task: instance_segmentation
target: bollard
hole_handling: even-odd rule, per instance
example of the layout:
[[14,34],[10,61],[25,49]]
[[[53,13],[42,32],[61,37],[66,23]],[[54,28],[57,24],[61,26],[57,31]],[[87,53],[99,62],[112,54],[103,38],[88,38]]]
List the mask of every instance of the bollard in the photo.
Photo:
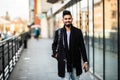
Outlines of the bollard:
[[25,39],[24,42],[24,47],[26,50],[27,46],[27,39]]
[[24,35],[24,47],[26,50],[27,46],[28,36],[28,32],[27,31]]

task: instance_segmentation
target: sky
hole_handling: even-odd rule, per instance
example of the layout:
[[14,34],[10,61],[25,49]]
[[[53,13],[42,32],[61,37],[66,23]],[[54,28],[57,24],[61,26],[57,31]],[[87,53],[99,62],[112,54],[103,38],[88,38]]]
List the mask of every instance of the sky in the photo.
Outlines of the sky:
[[0,16],[5,16],[7,11],[9,15],[11,20],[15,19],[16,17],[20,17],[25,20],[28,20],[29,18],[29,0],[0,0]]

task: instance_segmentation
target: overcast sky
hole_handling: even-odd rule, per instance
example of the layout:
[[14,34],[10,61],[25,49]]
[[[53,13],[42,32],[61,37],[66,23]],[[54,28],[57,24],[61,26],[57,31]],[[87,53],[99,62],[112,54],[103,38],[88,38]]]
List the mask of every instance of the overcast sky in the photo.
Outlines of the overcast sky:
[[17,17],[21,17],[23,19],[28,20],[29,14],[29,0],[1,0],[0,3],[0,16],[2,16],[6,15],[7,10],[8,12],[11,20],[12,19],[13,19]]

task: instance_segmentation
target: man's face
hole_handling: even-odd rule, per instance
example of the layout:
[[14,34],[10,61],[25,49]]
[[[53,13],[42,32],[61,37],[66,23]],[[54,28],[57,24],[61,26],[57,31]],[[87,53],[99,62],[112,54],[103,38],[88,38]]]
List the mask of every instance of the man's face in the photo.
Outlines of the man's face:
[[63,18],[63,23],[64,23],[66,27],[70,27],[72,23],[72,19],[73,20],[71,15],[65,15]]

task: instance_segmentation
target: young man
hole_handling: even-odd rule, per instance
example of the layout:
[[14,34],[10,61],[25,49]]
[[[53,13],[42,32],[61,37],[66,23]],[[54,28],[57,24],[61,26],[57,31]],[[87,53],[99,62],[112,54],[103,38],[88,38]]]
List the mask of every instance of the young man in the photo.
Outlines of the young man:
[[88,71],[88,62],[86,52],[83,36],[82,31],[79,29],[73,26],[72,23],[73,19],[70,11],[66,10],[64,11],[63,12],[63,22],[64,24],[63,28],[56,30],[54,40],[52,46],[53,54],[52,56],[57,59],[58,63],[58,76],[61,77],[61,80],[71,80],[69,79],[75,80],[79,80],[80,75],[82,72],[81,58],[82,60],[83,58],[83,67],[85,71]]

